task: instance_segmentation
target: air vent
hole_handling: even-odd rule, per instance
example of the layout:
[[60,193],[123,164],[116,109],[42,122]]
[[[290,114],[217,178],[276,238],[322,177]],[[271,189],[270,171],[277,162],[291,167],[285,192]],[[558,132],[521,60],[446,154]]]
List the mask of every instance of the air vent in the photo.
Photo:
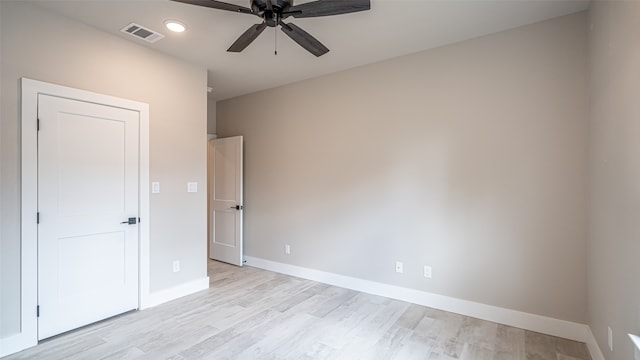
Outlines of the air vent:
[[148,42],[153,43],[165,37],[164,35],[155,31],[149,29],[140,25],[132,23],[121,29],[121,31],[130,35]]

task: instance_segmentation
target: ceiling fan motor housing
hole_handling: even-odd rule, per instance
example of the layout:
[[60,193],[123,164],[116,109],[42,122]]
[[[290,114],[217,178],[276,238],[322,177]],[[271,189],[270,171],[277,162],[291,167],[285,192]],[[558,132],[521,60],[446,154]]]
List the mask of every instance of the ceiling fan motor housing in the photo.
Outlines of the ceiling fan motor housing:
[[253,13],[263,18],[268,26],[273,27],[278,26],[278,20],[282,17],[282,13],[288,10],[293,4],[293,0],[251,0],[251,8]]
[[251,0],[251,6],[254,10],[256,5],[259,9],[266,9],[268,5],[267,6],[267,1],[270,1],[274,10],[274,11],[278,12],[278,10],[281,11],[286,11],[287,8],[293,5],[293,0]]

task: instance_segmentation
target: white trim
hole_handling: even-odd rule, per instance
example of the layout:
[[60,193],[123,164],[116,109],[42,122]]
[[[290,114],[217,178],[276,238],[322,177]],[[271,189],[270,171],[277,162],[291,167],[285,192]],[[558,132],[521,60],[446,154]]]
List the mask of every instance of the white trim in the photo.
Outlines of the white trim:
[[628,334],[631,340],[634,345],[634,359],[636,360],[640,360],[640,337],[632,334]]
[[35,189],[37,189],[37,166],[31,165],[37,162],[37,147],[29,145],[37,144],[36,121],[25,121],[25,119],[37,119],[37,90],[35,84],[22,80],[21,129],[22,141],[21,156],[21,265],[20,272],[21,286],[20,332],[11,336],[0,339],[0,356],[4,356],[37,344],[37,320],[35,311],[37,303],[37,241],[37,229],[35,225],[37,204],[37,197]]
[[395,299],[485,320],[586,343],[594,360],[604,360],[604,359],[590,329],[587,325],[552,318],[465,300],[432,293],[361,279],[283,263],[268,260],[249,256],[245,256],[245,265],[285,274],[363,292]]
[[142,103],[143,107],[140,111],[139,155],[139,165],[140,169],[139,176],[139,209],[140,215],[139,232],[139,309],[144,308],[148,302],[150,291],[150,175],[149,171],[150,167],[149,114],[149,105]]
[[152,307],[177,299],[209,288],[209,277],[206,277],[194,280],[174,287],[156,292],[150,294],[146,308]]
[[590,327],[586,327],[585,340],[583,340],[586,344],[591,356],[592,360],[606,360],[600,348]]
[[0,358],[20,351],[33,346],[37,346],[37,340],[32,339],[23,332],[9,336],[4,338],[0,338]]
[[145,306],[149,298],[149,188],[149,108],[148,104],[29,79],[21,78],[21,236],[21,326],[20,333],[0,339],[0,357],[13,353],[37,344],[37,319],[36,315],[37,295],[37,228],[35,219],[37,210],[37,131],[36,127],[38,94],[43,94],[124,108],[139,112],[140,116],[139,162],[140,170],[139,216],[142,220],[139,229],[139,244],[140,248],[139,259],[139,308]]

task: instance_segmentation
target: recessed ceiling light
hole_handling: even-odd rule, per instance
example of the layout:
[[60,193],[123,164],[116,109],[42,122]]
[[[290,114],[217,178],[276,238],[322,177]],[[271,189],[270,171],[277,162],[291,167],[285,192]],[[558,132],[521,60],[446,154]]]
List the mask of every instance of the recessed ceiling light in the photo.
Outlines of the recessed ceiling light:
[[174,20],[167,20],[163,23],[167,26],[165,27],[174,32],[183,32],[186,30],[186,26],[182,23],[178,21]]

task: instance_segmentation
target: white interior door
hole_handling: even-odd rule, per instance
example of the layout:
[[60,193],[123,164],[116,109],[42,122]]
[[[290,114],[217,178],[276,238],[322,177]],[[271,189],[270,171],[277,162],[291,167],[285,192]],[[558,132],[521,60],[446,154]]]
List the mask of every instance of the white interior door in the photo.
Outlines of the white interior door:
[[138,307],[138,225],[138,214],[139,112],[52,96],[38,95],[39,130],[38,135],[38,302],[39,307],[38,338],[43,339]]
[[239,266],[243,266],[243,241],[242,226],[243,204],[243,140],[242,136],[211,140],[209,144],[210,174],[211,217],[210,226],[210,258]]

